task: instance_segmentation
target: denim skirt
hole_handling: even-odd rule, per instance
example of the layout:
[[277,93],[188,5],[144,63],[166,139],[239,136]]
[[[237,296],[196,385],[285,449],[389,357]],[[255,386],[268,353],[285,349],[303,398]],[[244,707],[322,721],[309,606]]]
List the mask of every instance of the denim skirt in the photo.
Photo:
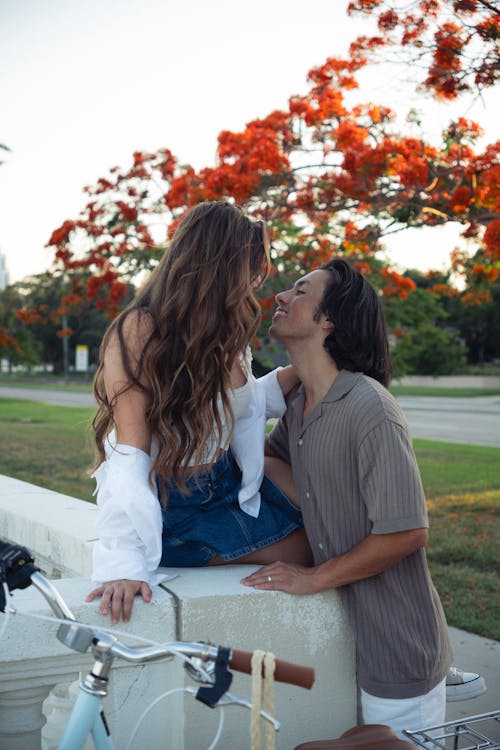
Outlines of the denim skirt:
[[172,482],[168,484],[167,508],[162,510],[163,522],[161,567],[194,567],[206,565],[217,556],[228,562],[281,540],[303,525],[301,511],[265,476],[260,488],[261,502],[259,515],[256,519],[241,510],[238,501],[238,493],[241,481],[241,472],[232,454],[230,450],[207,472],[186,481],[189,494],[183,495]]

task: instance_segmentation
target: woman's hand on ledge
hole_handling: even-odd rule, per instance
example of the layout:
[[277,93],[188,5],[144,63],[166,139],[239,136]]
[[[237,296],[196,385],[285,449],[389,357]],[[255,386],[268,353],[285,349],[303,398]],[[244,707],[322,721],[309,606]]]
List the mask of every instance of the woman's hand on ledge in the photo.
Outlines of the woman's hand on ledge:
[[147,583],[143,581],[137,581],[124,579],[105,582],[90,592],[84,601],[90,602],[101,596],[100,613],[104,615],[111,613],[111,620],[112,624],[117,624],[121,618],[127,623],[130,619],[135,596],[140,595],[145,603],[149,603],[152,597],[152,593],[151,589]]

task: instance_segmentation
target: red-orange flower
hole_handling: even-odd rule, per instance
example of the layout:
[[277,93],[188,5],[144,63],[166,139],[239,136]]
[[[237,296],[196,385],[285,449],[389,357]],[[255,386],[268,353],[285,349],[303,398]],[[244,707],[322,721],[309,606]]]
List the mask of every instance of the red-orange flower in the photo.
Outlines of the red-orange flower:
[[382,269],[380,274],[387,282],[383,289],[383,294],[389,297],[396,296],[402,299],[406,299],[411,291],[413,291],[416,287],[415,281],[408,277],[404,277],[397,272],[386,269]]
[[76,225],[75,221],[66,220],[60,227],[53,231],[49,240],[47,246],[53,245],[57,245],[63,242],[67,241],[70,234],[74,229]]
[[56,332],[56,336],[61,339],[69,337],[73,332],[73,329],[69,327],[65,327],[67,328],[60,329]]
[[494,260],[500,260],[500,219],[496,219],[490,223],[486,229],[483,239],[485,247],[485,252]]

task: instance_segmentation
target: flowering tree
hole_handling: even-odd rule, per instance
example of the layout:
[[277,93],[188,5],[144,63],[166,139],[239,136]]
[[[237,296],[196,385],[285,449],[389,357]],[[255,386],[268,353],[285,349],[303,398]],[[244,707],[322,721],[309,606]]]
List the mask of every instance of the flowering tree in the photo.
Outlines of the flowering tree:
[[[58,267],[72,273],[83,267],[93,271],[84,294],[114,315],[127,281],[153,265],[159,250],[188,207],[204,200],[233,199],[253,214],[266,219],[273,227],[275,260],[280,271],[306,269],[337,251],[362,257],[368,265],[362,267],[367,272],[384,236],[407,227],[427,226],[453,221],[462,223],[467,237],[482,238],[489,258],[500,260],[499,226],[499,144],[494,144],[477,154],[472,148],[481,128],[463,118],[450,125],[437,148],[414,136],[401,136],[396,129],[393,113],[387,108],[370,104],[347,107],[343,92],[356,86],[355,71],[362,63],[356,60],[340,61],[332,58],[309,72],[310,89],[306,95],[291,97],[287,111],[274,111],[264,118],[249,122],[242,132],[223,131],[219,134],[216,166],[195,171],[191,166],[180,165],[168,148],[152,153],[136,152],[129,170],[112,169],[109,176],[86,188],[90,200],[79,218],[62,224],[50,237]],[[385,268],[382,277],[388,292],[404,283]]]
[[[481,132],[477,125],[463,118],[449,125],[439,145],[432,145],[414,132],[401,134],[391,109],[371,103],[347,105],[348,94],[358,86],[357,74],[367,63],[369,50],[383,43],[356,40],[347,59],[330,58],[308,73],[308,93],[291,97],[286,108],[249,122],[241,132],[223,131],[219,134],[216,165],[196,170],[189,165],[181,165],[169,149],[135,153],[129,169],[114,168],[94,185],[85,188],[89,201],[79,217],[65,222],[52,233],[48,243],[55,251],[54,272],[64,274],[72,289],[65,297],[64,307],[90,301],[113,317],[120,309],[127,286],[153,267],[163,247],[188,208],[204,200],[233,199],[253,215],[264,218],[271,226],[275,272],[265,290],[263,305],[265,315],[272,308],[273,289],[284,286],[333,254],[351,255],[358,267],[387,296],[408,297],[416,287],[413,280],[388,268],[378,258],[385,237],[408,227],[432,226],[452,221],[462,223],[464,235],[482,251],[487,269],[500,261],[499,142],[477,152],[474,147]],[[386,2],[352,2],[351,10],[380,13]]]
[[0,359],[5,360],[9,369],[18,364],[30,366],[38,361],[39,344],[31,328],[23,325],[15,311],[22,306],[24,300],[13,284],[0,291]]
[[351,53],[357,55],[368,55],[372,60],[382,56],[384,61],[411,62],[413,68],[421,71],[420,87],[438,98],[451,100],[464,93],[472,93],[476,95],[497,82],[500,74],[500,9],[494,0],[398,0],[352,0],[347,8],[350,15],[363,14],[375,18],[378,30],[376,35],[359,37],[351,46]]
[[[96,361],[101,340],[109,323],[109,314],[107,310],[102,311],[97,308],[93,300],[85,300],[84,295],[89,276],[89,272],[83,271],[69,279],[67,274],[55,274],[48,272],[25,278],[8,287],[4,292],[0,292],[0,334],[2,319],[2,302],[10,312],[9,329],[14,334],[17,341],[22,342],[20,333],[29,332],[34,341],[32,362],[41,362],[51,366],[52,371],[57,374],[64,372],[66,364],[64,352],[66,351],[68,360],[74,362],[76,344],[87,345],[89,351],[90,361]],[[124,302],[131,298],[133,290],[127,289]]]

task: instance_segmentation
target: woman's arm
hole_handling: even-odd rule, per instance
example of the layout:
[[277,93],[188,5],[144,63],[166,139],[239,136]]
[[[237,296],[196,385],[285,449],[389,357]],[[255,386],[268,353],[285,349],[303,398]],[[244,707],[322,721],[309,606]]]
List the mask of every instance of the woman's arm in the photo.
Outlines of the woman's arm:
[[98,582],[98,586],[89,595],[89,601],[101,596],[100,612],[105,615],[111,610],[112,622],[117,622],[122,614],[125,621],[129,619],[133,600],[136,593],[140,593],[146,602],[151,598],[150,584],[158,581],[157,571],[162,552],[162,516],[156,489],[150,482],[151,457],[143,451],[128,445],[119,444],[110,446],[107,459],[94,474],[98,484],[97,503],[99,510],[97,521],[98,539],[93,548],[93,580]]
[[285,397],[291,389],[297,385],[300,381],[293,366],[290,365],[284,368],[276,368],[268,373],[256,379],[256,385],[262,394],[265,404],[265,419],[280,417],[284,414],[286,407]]
[[293,365],[289,365],[278,370],[277,376],[278,382],[280,386],[284,396],[286,396],[292,389],[294,387],[300,383],[300,379],[297,374],[295,367]]
[[[94,580],[104,581],[88,594],[87,602],[101,597],[100,612],[104,615],[111,613],[112,623],[129,620],[135,596],[139,593],[146,603],[152,598],[148,580],[150,569],[157,566],[161,552],[161,515],[157,498],[149,482],[151,435],[145,416],[149,401],[148,395],[138,386],[131,383],[125,368],[118,336],[114,333],[104,353],[104,379],[108,400],[113,402],[113,413],[115,425],[115,440],[98,480],[99,538],[94,551]],[[147,316],[131,313],[125,321],[123,330],[130,366],[136,368],[144,343],[150,335],[151,323]]]
[[[133,446],[142,450],[149,454],[151,447],[151,433],[146,423],[146,411],[149,405],[149,396],[138,386],[130,383],[130,379],[125,369],[122,350],[116,331],[111,338],[104,353],[104,380],[107,396],[110,403],[114,398],[113,413],[116,429],[116,442]],[[137,369],[144,344],[151,332],[152,322],[147,314],[130,313],[124,321],[123,334],[130,364],[133,369]]]

